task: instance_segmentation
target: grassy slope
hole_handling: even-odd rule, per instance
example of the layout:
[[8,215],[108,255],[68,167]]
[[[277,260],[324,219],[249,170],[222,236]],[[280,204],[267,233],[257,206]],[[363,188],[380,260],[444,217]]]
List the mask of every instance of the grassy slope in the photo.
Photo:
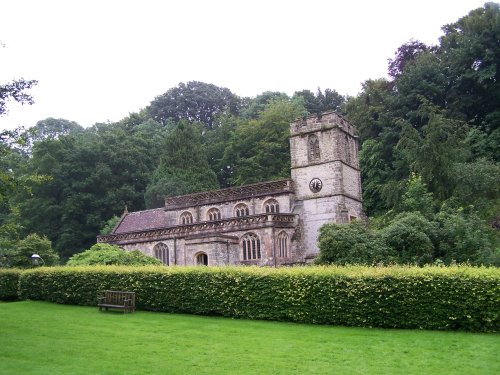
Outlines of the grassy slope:
[[139,311],[133,314],[111,313],[99,313],[96,308],[59,305],[42,302],[23,301],[10,303],[0,303],[0,374],[248,374],[486,374],[500,374],[500,335],[451,332],[350,328],[239,320],[223,318],[165,314]]

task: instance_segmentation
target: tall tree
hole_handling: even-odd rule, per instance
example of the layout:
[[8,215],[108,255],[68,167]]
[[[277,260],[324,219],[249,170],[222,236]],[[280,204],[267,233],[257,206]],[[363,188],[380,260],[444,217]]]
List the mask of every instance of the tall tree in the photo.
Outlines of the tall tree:
[[453,168],[454,164],[466,161],[469,155],[467,145],[464,140],[467,128],[464,123],[445,118],[442,114],[436,113],[434,109],[428,110],[428,106],[422,106],[429,120],[420,133],[413,127],[408,124],[404,125],[400,140],[398,145],[412,170],[422,177],[423,181],[437,198],[444,200],[450,197],[454,188]]
[[164,125],[170,121],[175,123],[181,120],[186,120],[190,122],[199,122],[211,129],[217,116],[224,114],[237,114],[240,106],[240,99],[228,89],[201,82],[191,81],[186,84],[181,83],[176,87],[170,89],[165,93],[155,98],[147,109],[150,116],[156,121]]
[[415,64],[417,56],[423,53],[431,50],[432,48],[421,42],[417,40],[411,40],[399,47],[395,53],[395,57],[389,60],[388,74],[394,79],[398,78],[404,71],[406,66],[410,64]]
[[11,99],[21,104],[33,104],[34,101],[32,96],[25,91],[30,89],[37,84],[37,80],[26,80],[22,77],[21,79],[15,80],[9,83],[0,85],[0,116],[5,114],[7,111],[7,101]]
[[394,116],[402,118],[411,123],[413,127],[419,128],[428,122],[427,112],[421,110],[422,103],[430,103],[436,107],[444,109],[446,105],[446,98],[447,78],[442,68],[440,58],[432,53],[422,53],[416,57],[414,63],[407,65],[404,71],[395,81],[394,99],[392,103],[392,111]]
[[267,108],[271,101],[276,100],[289,100],[288,94],[280,92],[267,91],[258,95],[254,98],[246,98],[247,103],[240,112],[240,117],[244,119],[257,119],[260,113]]
[[[28,181],[29,182],[41,181],[37,176],[26,174],[23,168],[27,161],[27,157],[20,152],[23,148],[25,143],[22,134],[24,129],[17,129],[13,131],[2,131],[0,134],[0,249],[7,251],[13,251],[12,245],[19,240],[19,233],[22,228],[19,222],[19,211],[12,203],[12,196],[19,191],[26,191]],[[33,97],[25,91],[32,88],[38,82],[33,80],[27,81],[22,78],[0,86],[0,116],[7,114],[7,102],[11,99],[22,104],[33,104]]]
[[73,121],[66,120],[61,118],[57,119],[50,117],[43,120],[38,121],[32,130],[33,135],[32,137],[34,142],[49,138],[55,139],[63,135],[67,135],[71,133],[82,132],[84,128],[77,123]]
[[[152,172],[156,166],[157,160],[156,156],[151,154],[151,150],[160,149],[153,143],[158,139],[139,125],[131,131],[121,124],[99,124],[80,133],[60,136],[56,139],[48,138],[34,144],[32,157],[30,161],[30,171],[52,177],[46,184],[31,186],[32,194],[24,193],[18,195],[16,199],[21,215],[21,222],[24,227],[24,233],[36,232],[41,235],[46,235],[53,243],[55,249],[63,259],[92,245],[98,232],[111,217],[121,213],[125,205],[134,210],[144,209],[143,193]],[[165,130],[156,124],[153,128],[159,133]]]
[[396,117],[392,111],[394,97],[393,84],[385,79],[367,80],[362,86],[363,90],[358,96],[349,98],[343,107],[343,111],[351,122],[356,125],[360,135],[361,146],[360,153],[360,160],[362,187],[364,199],[364,208],[369,215],[380,214],[397,203],[402,193],[409,171],[406,161],[400,158],[400,152],[395,148],[400,138],[401,126],[396,122]]
[[232,171],[232,164],[228,164],[224,157],[224,152],[230,141],[231,136],[240,120],[236,117],[228,115],[230,116],[222,116],[219,120],[219,125],[211,131],[205,133],[203,137],[203,142],[208,162],[212,170],[216,173],[220,188],[225,188],[230,187]]
[[336,91],[331,89],[326,89],[324,94],[319,87],[315,95],[309,90],[304,90],[295,92],[293,98],[302,98],[304,102],[304,105],[307,111],[312,114],[316,114],[331,110],[335,111],[340,112],[341,107],[345,100],[346,99]]
[[146,203],[148,207],[158,207],[164,204],[164,197],[180,195],[214,189],[218,188],[217,176],[210,167],[205,151],[202,145],[201,135],[202,131],[201,126],[196,126],[196,124],[190,124],[185,121],[181,121],[174,125],[170,133],[165,140],[160,165],[156,168],[151,181],[147,187],[145,195]]
[[256,120],[240,120],[232,133],[230,141],[225,150],[222,164],[229,167],[231,171],[231,185],[240,185],[282,178],[290,178],[290,159],[289,126],[291,121],[305,114],[305,110],[300,100],[277,100],[271,102]]
[[444,35],[440,40],[440,45],[438,53],[449,80],[449,88],[447,98],[450,113],[455,117],[464,116],[464,120],[491,133],[500,129],[500,4],[491,2],[479,8],[472,11],[466,16],[461,18],[456,22],[443,27]]

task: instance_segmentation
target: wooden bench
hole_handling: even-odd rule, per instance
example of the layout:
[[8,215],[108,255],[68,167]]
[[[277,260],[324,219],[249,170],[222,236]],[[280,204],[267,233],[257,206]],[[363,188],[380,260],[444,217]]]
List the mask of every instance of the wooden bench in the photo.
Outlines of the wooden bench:
[[133,312],[135,309],[135,292],[118,291],[106,290],[103,297],[98,297],[98,303],[99,311],[102,311],[102,308],[105,308],[107,312],[109,308],[123,309],[124,313],[129,312]]

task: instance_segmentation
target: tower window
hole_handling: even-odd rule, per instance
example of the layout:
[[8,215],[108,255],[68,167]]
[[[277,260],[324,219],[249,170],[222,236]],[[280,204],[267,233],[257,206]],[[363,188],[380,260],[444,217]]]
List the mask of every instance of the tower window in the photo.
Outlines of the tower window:
[[309,136],[308,141],[308,160],[311,161],[316,161],[320,159],[320,151],[319,140],[317,136],[313,134]]
[[345,135],[345,152],[346,162],[350,164],[351,162],[351,152],[350,143],[349,139],[347,135]]

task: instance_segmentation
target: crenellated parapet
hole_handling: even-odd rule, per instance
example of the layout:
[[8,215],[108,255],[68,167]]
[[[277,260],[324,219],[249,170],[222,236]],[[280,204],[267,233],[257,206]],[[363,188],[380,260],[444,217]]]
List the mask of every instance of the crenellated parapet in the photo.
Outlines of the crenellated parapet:
[[290,124],[290,130],[291,136],[305,134],[333,128],[338,128],[342,131],[354,137],[357,137],[357,132],[354,126],[350,124],[347,120],[337,113],[332,111],[333,112],[325,112],[321,114],[315,114],[296,120]]

